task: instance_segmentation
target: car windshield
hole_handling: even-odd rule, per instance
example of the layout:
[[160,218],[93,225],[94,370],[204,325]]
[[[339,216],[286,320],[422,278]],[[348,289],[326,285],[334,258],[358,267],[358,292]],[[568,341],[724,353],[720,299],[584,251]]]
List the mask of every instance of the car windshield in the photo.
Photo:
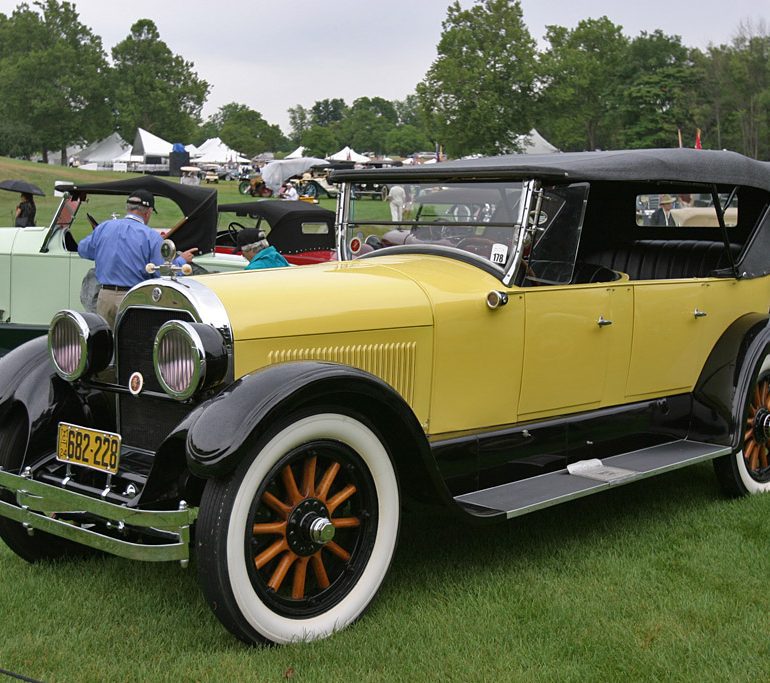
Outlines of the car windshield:
[[383,247],[402,245],[428,245],[450,247],[474,254],[504,268],[513,254],[518,235],[516,224],[522,187],[520,182],[459,184],[433,182],[387,186],[384,200],[360,197],[353,193],[346,221],[347,258],[353,258]]

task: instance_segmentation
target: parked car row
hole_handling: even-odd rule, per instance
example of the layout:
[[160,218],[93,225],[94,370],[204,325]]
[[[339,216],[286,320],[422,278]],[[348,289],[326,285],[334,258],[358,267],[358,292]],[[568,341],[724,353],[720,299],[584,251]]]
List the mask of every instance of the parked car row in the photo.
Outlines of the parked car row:
[[[340,188],[336,222],[316,221],[316,237],[333,225],[335,260],[300,267],[151,280],[129,290],[112,331],[101,318],[62,302],[47,333],[0,358],[0,538],[29,562],[70,555],[83,545],[132,559],[187,562],[194,552],[200,589],[214,614],[234,636],[248,643],[289,643],[326,637],[356,621],[376,597],[394,557],[405,498],[444,504],[468,524],[491,524],[644,479],[709,460],[724,491],[736,497],[770,490],[770,261],[770,174],[767,165],[730,152],[675,149],[496,157],[415,167],[336,170],[330,180]],[[638,224],[637,197],[654,193],[711,195],[715,223],[666,226]],[[363,184],[409,187],[412,205],[399,221],[355,190]],[[66,238],[57,220],[43,245],[52,249]],[[256,217],[264,202],[235,209]],[[221,237],[207,231],[209,254]]]

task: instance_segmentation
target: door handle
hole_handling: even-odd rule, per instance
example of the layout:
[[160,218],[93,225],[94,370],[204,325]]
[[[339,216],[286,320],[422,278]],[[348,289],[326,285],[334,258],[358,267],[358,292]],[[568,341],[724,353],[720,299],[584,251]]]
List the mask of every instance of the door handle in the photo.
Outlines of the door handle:
[[694,311],[694,316],[697,320],[697,318],[702,318],[707,316],[707,312],[699,310],[697,307]]
[[613,320],[608,320],[603,317],[601,314],[597,322],[597,323],[599,327],[605,327],[613,324]]

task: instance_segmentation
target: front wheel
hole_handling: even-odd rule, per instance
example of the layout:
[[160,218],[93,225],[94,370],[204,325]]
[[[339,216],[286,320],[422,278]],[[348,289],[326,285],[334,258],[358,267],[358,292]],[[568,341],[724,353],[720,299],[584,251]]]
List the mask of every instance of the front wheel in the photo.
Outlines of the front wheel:
[[239,194],[246,195],[250,194],[251,186],[250,182],[248,180],[244,180],[239,183],[238,188]]
[[398,485],[388,452],[379,436],[359,419],[336,413],[319,413],[286,422],[282,428],[256,445],[251,454],[227,477],[206,482],[196,536],[199,580],[206,599],[217,617],[234,635],[249,643],[285,643],[323,638],[355,621],[369,605],[384,579],[395,549],[400,518]]
[[763,359],[758,372],[749,389],[746,399],[742,422],[738,426],[741,432],[741,447],[735,454],[719,458],[714,461],[715,470],[722,488],[730,495],[741,496],[770,491],[770,355]]

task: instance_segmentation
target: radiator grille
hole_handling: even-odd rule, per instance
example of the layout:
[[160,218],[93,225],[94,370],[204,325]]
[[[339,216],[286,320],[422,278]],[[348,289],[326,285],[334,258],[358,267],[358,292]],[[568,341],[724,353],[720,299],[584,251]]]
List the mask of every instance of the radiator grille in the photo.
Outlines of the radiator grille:
[[272,364],[303,360],[319,360],[340,363],[361,369],[379,377],[389,384],[409,403],[413,402],[414,380],[416,361],[416,342],[398,342],[392,343],[306,348],[273,351],[268,354],[268,361]]
[[[186,311],[148,308],[130,308],[125,313],[116,332],[117,342],[117,377],[120,384],[127,387],[129,378],[135,372],[140,372],[144,379],[144,391],[163,392],[153,369],[152,349],[157,331],[168,320],[183,320],[194,323],[192,316]],[[118,404],[119,424],[124,443],[129,446],[155,451],[171,430],[191,409],[190,404],[182,404],[172,399],[159,399],[140,394],[139,396],[119,395]]]

